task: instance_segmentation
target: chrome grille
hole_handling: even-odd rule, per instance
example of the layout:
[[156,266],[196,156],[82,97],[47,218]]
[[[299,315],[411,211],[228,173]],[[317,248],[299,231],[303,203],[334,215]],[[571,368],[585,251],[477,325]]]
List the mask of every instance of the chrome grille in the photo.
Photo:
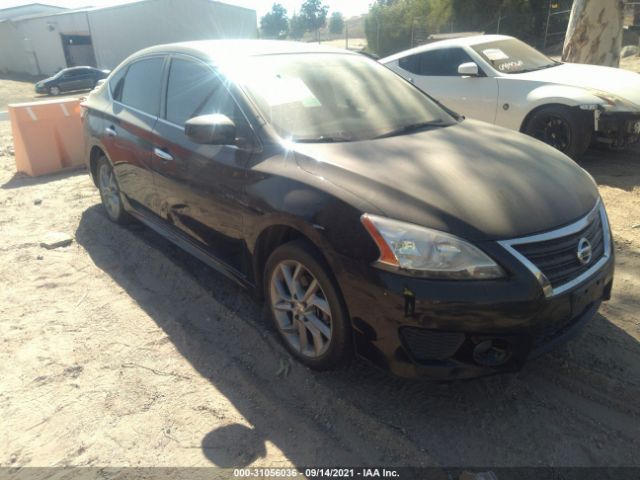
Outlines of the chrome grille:
[[[599,215],[594,215],[586,227],[575,233],[562,237],[546,241],[517,245],[513,247],[535,265],[546,276],[553,289],[577,277],[591,268],[604,254],[604,238],[601,219]],[[579,261],[577,254],[578,244],[582,238],[586,238],[591,245],[592,253],[590,263],[584,264]]]
[[[611,255],[611,241],[608,222],[604,207],[600,201],[588,215],[572,224],[553,231],[521,238],[501,241],[499,243],[517,258],[533,273],[540,283],[546,296],[551,296],[564,292],[587,278],[600,269]],[[591,259],[585,265],[578,259],[578,246],[583,238],[588,240],[591,247]]]

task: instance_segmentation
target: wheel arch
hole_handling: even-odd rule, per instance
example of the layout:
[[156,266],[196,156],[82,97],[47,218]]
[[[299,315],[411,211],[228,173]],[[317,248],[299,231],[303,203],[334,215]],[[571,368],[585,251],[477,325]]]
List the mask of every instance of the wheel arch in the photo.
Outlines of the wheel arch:
[[260,231],[253,242],[252,257],[252,266],[256,293],[259,297],[263,297],[263,291],[264,287],[263,282],[264,271],[268,258],[274,250],[283,245],[292,241],[301,240],[307,242],[315,251],[319,258],[328,270],[328,274],[333,278],[339,288],[339,283],[337,280],[335,272],[327,256],[323,253],[327,247],[326,242],[321,240],[318,232],[311,231],[313,227],[307,227],[300,225],[296,225],[289,222],[281,221],[267,226]]
[[520,132],[524,132],[530,120],[535,114],[543,109],[551,107],[559,107],[568,108],[574,110],[586,118],[589,115],[593,115],[592,112],[587,111],[580,109],[580,106],[575,104],[571,104],[567,102],[562,102],[555,100],[557,101],[549,101],[549,102],[540,104],[528,111],[521,123],[519,130]]
[[[532,116],[542,108],[551,107],[562,107],[574,109],[583,112],[579,107],[587,105],[591,106],[603,104],[602,100],[583,88],[561,85],[546,85],[538,86],[526,94],[526,102],[530,107],[523,119],[520,126],[521,133]],[[593,115],[593,112],[583,111],[587,114]]]
[[97,164],[100,157],[104,155],[104,150],[100,147],[95,145],[91,147],[89,154],[89,168],[90,174],[94,184],[97,186]]

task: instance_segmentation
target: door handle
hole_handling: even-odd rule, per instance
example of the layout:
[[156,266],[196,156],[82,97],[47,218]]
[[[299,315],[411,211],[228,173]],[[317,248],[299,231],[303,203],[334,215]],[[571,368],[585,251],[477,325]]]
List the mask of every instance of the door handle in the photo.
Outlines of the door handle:
[[105,128],[105,134],[110,137],[114,137],[117,136],[117,132],[116,132],[114,127],[112,126]]
[[166,151],[160,148],[156,147],[155,149],[154,147],[154,155],[161,159],[165,161],[173,161],[173,156]]

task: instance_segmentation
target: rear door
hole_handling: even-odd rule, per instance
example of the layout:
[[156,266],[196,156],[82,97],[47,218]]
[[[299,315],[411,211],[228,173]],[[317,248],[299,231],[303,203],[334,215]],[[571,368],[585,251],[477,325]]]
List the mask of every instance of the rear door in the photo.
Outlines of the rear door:
[[[163,114],[154,128],[154,154],[152,159],[159,202],[156,206],[159,215],[194,239],[208,252],[239,270],[242,256],[242,188],[246,175],[246,166],[256,140],[247,120],[230,91],[229,83],[216,73],[212,67],[192,57],[176,55],[170,61]],[[194,143],[184,133],[185,122],[192,117],[220,112],[235,121],[237,128],[238,145],[205,145]]]
[[411,79],[420,88],[451,109],[468,117],[493,123],[495,121],[498,95],[498,84],[495,78],[486,76],[479,66],[480,76],[476,77],[466,77],[458,74],[458,67],[462,64],[474,61],[461,47],[450,47],[432,50],[405,57],[399,60],[398,65],[402,75]]
[[77,74],[76,85],[76,89],[88,89],[93,87],[95,83],[95,76],[91,68],[83,68],[82,69],[78,69]]
[[59,82],[59,86],[60,90],[65,91],[70,91],[79,89],[78,85],[79,75],[77,69],[70,69],[63,73],[61,77]]
[[113,164],[120,189],[134,208],[143,211],[151,211],[155,195],[151,165],[151,158],[153,147],[153,130],[158,117],[165,58],[164,56],[152,56],[135,61],[119,72],[108,83],[113,100],[105,111],[104,130],[101,139]]

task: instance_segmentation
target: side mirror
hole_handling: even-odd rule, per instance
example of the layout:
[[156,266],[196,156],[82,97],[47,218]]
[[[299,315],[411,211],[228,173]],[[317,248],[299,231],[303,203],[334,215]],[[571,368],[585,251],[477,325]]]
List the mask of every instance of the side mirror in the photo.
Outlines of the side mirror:
[[459,65],[458,70],[458,74],[462,76],[468,76],[475,77],[479,76],[479,69],[477,64],[473,62],[463,63],[463,64]]
[[231,119],[224,115],[220,114],[211,114],[194,117],[188,120],[185,125],[185,134],[193,141],[200,144],[223,145],[230,145],[235,143],[236,135],[236,125]]

